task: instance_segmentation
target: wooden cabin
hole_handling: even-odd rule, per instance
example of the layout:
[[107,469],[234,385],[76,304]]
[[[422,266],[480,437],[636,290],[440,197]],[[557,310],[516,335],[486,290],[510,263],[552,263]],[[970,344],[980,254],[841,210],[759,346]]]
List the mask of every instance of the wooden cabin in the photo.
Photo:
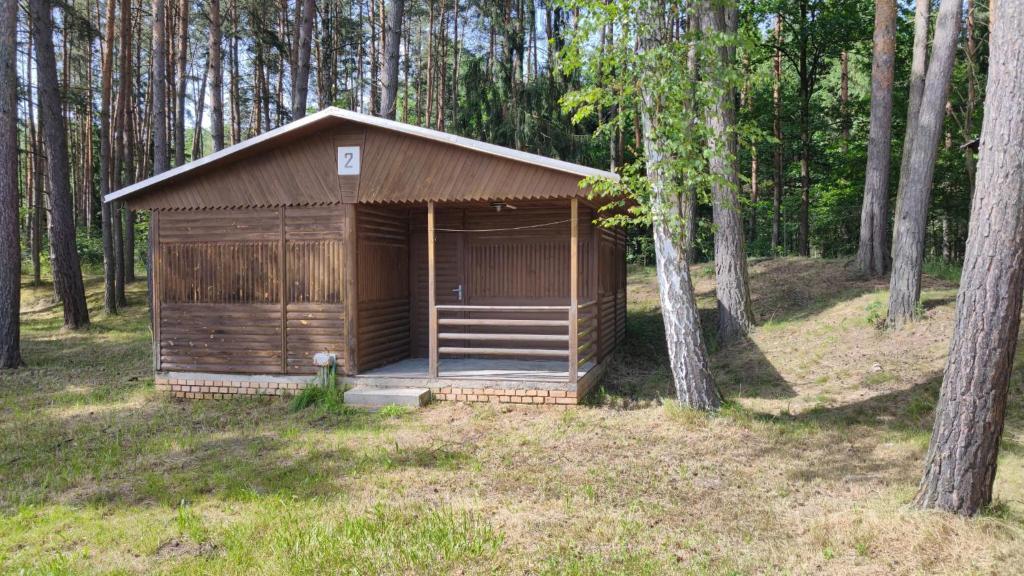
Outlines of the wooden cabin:
[[616,177],[610,173],[333,107],[108,195],[106,201],[122,201],[133,210],[150,210],[156,385],[180,397],[207,398],[233,394],[285,394],[309,384],[316,369],[311,358],[318,352],[334,353],[344,381],[373,387],[428,387],[439,400],[574,404],[601,376],[605,361],[625,335],[625,232],[593,225],[597,207],[579,183],[589,176]]

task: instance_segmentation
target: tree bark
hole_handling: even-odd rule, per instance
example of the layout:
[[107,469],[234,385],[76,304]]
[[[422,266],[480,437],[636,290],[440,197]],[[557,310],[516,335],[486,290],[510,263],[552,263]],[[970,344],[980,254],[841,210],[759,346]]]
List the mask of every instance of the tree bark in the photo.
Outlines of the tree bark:
[[310,68],[311,49],[313,26],[316,16],[316,0],[299,0],[298,6],[301,6],[301,12],[298,24],[298,36],[295,46],[295,71],[292,89],[292,119],[294,120],[304,117],[306,113]]
[[887,230],[891,144],[892,94],[894,74],[895,54],[896,0],[876,0],[872,77],[872,91],[867,165],[863,198],[857,264],[862,272],[871,276],[884,276],[888,269]]
[[23,364],[20,348],[20,302],[21,256],[18,220],[19,216],[18,165],[17,69],[16,31],[17,17],[17,0],[0,0],[0,369],[17,368]]
[[165,12],[165,0],[152,0],[153,22],[152,46],[153,122],[153,135],[154,157],[153,170],[154,174],[159,174],[167,170],[169,166],[167,132],[167,101],[166,86],[167,60],[165,26],[166,17]]
[[[683,222],[695,197],[676,186],[668,169],[671,164],[663,134],[658,130],[658,114],[663,106],[663,98],[657,91],[658,67],[648,62],[643,73],[648,79],[640,82],[642,136],[648,176],[652,192],[653,228],[660,299],[672,374],[679,403],[703,410],[717,410],[720,405],[720,398],[709,371],[707,353],[700,325],[700,320],[690,277],[689,264],[686,259],[687,248],[692,239],[684,231]],[[640,42],[640,49],[645,52],[670,39],[664,5],[656,1],[646,1],[642,5],[640,17],[644,34]]]
[[189,41],[188,31],[190,0],[181,0],[178,5],[178,13],[179,21],[177,27],[176,68],[175,77],[176,85],[175,94],[176,100],[174,122],[175,166],[182,166],[185,162],[185,119],[187,72],[187,65]]
[[[111,190],[111,111],[114,40],[115,0],[106,0],[106,14],[104,28],[101,73],[100,142],[100,159],[99,180],[101,201]],[[101,204],[101,230],[103,249],[104,275],[104,308],[106,313],[113,314],[117,312],[117,304],[115,279],[116,269],[113,252],[111,204],[104,201]]]
[[222,42],[222,32],[220,6],[220,0],[210,0],[209,8],[210,26],[210,39],[208,57],[210,83],[211,109],[211,133],[214,152],[224,148],[225,143],[224,132],[224,120],[222,56],[221,46]]
[[[849,79],[849,54],[847,50],[842,50],[840,54],[841,71],[840,88],[840,118],[841,144],[843,154],[847,154],[849,149],[850,129],[850,121],[848,113],[849,89],[848,91]],[[878,27],[877,16],[878,7],[876,1],[876,36]]]
[[[928,65],[928,51],[930,16],[931,0],[917,0],[915,4],[914,37],[906,125],[901,159],[900,174],[897,192],[895,214],[899,214],[905,188],[909,178],[911,153],[917,130]],[[895,252],[899,227],[894,225],[890,257],[895,257]]]
[[402,29],[404,14],[404,0],[390,0],[387,12],[386,28],[384,32],[385,41],[383,58],[382,95],[378,115],[392,120],[396,118],[399,72],[400,43],[402,35]]
[[784,188],[783,137],[781,119],[781,72],[782,54],[781,50],[782,36],[782,15],[776,15],[775,32],[776,45],[773,63],[773,135],[777,141],[773,147],[774,187],[773,196],[772,231],[772,248],[777,249],[782,248],[782,239],[780,235],[781,205]]
[[[964,143],[971,141],[974,137],[974,117],[977,104],[977,81],[978,77],[977,46],[975,29],[976,23],[976,0],[967,0],[965,42],[966,83],[967,83],[962,126],[962,136]],[[968,181],[968,191],[970,196],[974,194],[976,173],[975,151],[969,146],[964,146],[963,149],[965,169]]]
[[991,35],[988,82],[978,162],[978,186],[972,202],[970,229],[957,303],[955,328],[946,365],[932,436],[916,503],[922,508],[936,508],[970,517],[991,503],[1000,439],[1004,424],[1009,384],[1017,344],[1024,279],[1024,101],[1020,97],[1024,84],[1024,41],[1024,3],[1000,1]]
[[799,110],[801,201],[799,211],[797,246],[797,253],[802,256],[810,256],[809,231],[810,170],[811,139],[810,128],[810,102],[813,90],[813,80],[808,60],[809,56],[808,7],[806,0],[802,0],[800,4],[801,20],[799,50],[799,67],[798,72],[800,79],[799,99],[800,103]]
[[[739,175],[735,168],[737,145],[735,134],[736,112],[735,89],[719,79],[725,76],[724,72],[733,66],[735,58],[734,49],[727,46],[720,46],[713,64],[716,68],[707,70],[704,77],[717,93],[717,105],[706,110],[705,120],[711,131],[708,146],[712,153],[709,160],[710,172],[714,178],[711,184],[715,230],[716,295],[718,303],[718,340],[723,343],[730,342],[746,334],[754,323],[749,293],[747,263],[743,234],[743,223],[739,203]],[[711,0],[706,0],[700,4],[700,21],[703,35],[708,38],[735,36],[736,15],[726,13],[737,11],[736,7],[712,6]]]
[[54,256],[53,269],[55,289],[63,304],[64,326],[73,329],[79,329],[89,324],[89,317],[75,237],[76,233],[68,179],[69,164],[65,125],[61,110],[61,96],[59,92],[53,41],[53,24],[49,0],[30,0],[30,9],[34,23],[33,35],[37,49],[37,60],[40,113],[47,153],[47,171],[50,191],[51,247]]
[[[696,240],[698,228],[698,199],[696,185],[690,185],[684,193],[690,201],[686,203],[688,209],[683,213],[686,238],[690,239],[686,245],[685,257],[687,262],[691,264],[696,262]],[[687,52],[687,71],[691,78],[698,79],[700,72],[697,44],[697,39],[700,29],[700,15],[698,10],[689,10],[688,15],[687,30],[694,39],[690,42]],[[696,102],[696,87],[690,95],[692,101]],[[623,134],[620,128],[619,135]]]
[[895,328],[912,319],[919,299],[927,218],[938,145],[942,132],[945,103],[947,99],[959,32],[962,0],[941,0],[937,19],[931,58],[928,69],[906,182],[896,221],[897,232],[895,239],[893,268],[890,281],[890,294],[887,324]]

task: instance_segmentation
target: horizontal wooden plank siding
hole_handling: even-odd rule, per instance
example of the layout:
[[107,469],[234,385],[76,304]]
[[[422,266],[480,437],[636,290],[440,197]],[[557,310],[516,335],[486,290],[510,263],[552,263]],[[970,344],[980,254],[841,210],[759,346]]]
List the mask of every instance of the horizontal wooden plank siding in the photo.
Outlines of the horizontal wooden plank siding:
[[281,322],[280,307],[275,304],[177,304],[161,303],[160,344],[161,367],[165,370],[223,372],[234,372],[252,374],[281,372]]
[[297,303],[288,303],[287,308],[287,358],[288,374],[313,374],[316,370],[312,362],[313,355],[321,351],[328,351],[338,354],[339,362],[343,357],[342,352],[345,310],[343,304]]
[[357,363],[361,372],[409,356],[410,339],[409,244],[409,229],[408,210],[357,206],[357,242],[358,326]]
[[199,212],[160,212],[157,269],[160,337],[159,348],[162,369],[230,373],[291,374],[313,374],[312,355],[322,350],[341,354],[344,343],[345,298],[343,281],[345,216],[340,207],[281,208],[208,210]]

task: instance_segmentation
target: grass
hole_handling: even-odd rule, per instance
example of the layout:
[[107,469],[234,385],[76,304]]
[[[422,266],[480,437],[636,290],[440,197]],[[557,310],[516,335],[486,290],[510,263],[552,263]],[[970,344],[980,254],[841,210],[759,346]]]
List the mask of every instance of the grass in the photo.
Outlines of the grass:
[[[116,318],[96,314],[91,330],[65,333],[46,286],[24,290],[24,351],[29,367],[0,374],[0,573],[31,574],[667,574],[1014,574],[1024,560],[1024,412],[1019,391],[1024,360],[1017,363],[992,508],[980,518],[967,520],[909,509],[921,470],[952,322],[955,286],[940,278],[926,278],[921,319],[899,334],[878,330],[866,319],[886,301],[884,285],[861,279],[842,262],[778,258],[751,266],[752,295],[762,323],[748,339],[714,351],[711,367],[727,401],[717,416],[692,411],[668,400],[672,395],[653,275],[649,269],[630,270],[628,340],[597,393],[582,407],[564,410],[442,403],[414,412],[391,407],[372,413],[346,407],[324,390],[297,410],[285,398],[176,402],[153,390],[143,283],[131,286],[131,307]],[[693,274],[705,327],[714,325],[714,274]],[[89,279],[90,305],[99,310],[100,283]]]

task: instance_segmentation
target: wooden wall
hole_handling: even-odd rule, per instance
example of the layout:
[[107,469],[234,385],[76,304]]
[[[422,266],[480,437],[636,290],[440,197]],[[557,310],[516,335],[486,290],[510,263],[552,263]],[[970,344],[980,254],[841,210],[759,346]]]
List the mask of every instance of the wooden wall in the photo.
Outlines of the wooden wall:
[[[158,248],[155,257],[160,370],[235,373],[312,374],[311,356],[320,350],[338,353],[343,369],[364,371],[411,356],[421,357],[427,354],[427,283],[425,209],[359,205],[351,212],[340,206],[154,212]],[[466,305],[568,305],[569,297],[569,213],[567,200],[517,203],[518,209],[499,212],[484,204],[438,208],[437,219],[438,230],[437,253],[438,304],[459,304],[453,288],[463,284]],[[580,302],[598,299],[601,359],[621,341],[625,331],[625,232],[594,228],[591,209],[580,207]],[[527,314],[474,312],[468,317],[496,319],[495,325],[473,330],[504,333],[499,320],[506,318],[564,319],[564,312]],[[346,285],[347,260],[354,246],[353,284]],[[595,248],[599,267],[596,285],[590,272]],[[353,359],[346,361],[346,343],[355,341]],[[346,297],[349,289],[357,291],[354,301]],[[349,331],[347,319],[353,319],[357,329]],[[528,346],[504,341],[502,346]],[[540,329],[554,334],[560,328]],[[347,216],[354,213],[354,228]]]
[[356,211],[357,227],[358,336],[357,353],[358,371],[365,371],[409,356],[410,344],[409,236],[409,220],[407,208],[393,209],[369,206],[358,206]]
[[599,240],[599,294],[598,299],[600,340],[599,345],[599,358],[603,358],[624,340],[626,324],[626,269],[625,250],[626,234],[624,230],[602,228],[598,230]]
[[344,339],[343,249],[344,215],[337,207],[282,208],[212,210],[196,212],[156,211],[157,246],[155,279],[158,309],[159,370],[237,373],[306,374],[315,372],[310,356],[320,351],[340,352]]

